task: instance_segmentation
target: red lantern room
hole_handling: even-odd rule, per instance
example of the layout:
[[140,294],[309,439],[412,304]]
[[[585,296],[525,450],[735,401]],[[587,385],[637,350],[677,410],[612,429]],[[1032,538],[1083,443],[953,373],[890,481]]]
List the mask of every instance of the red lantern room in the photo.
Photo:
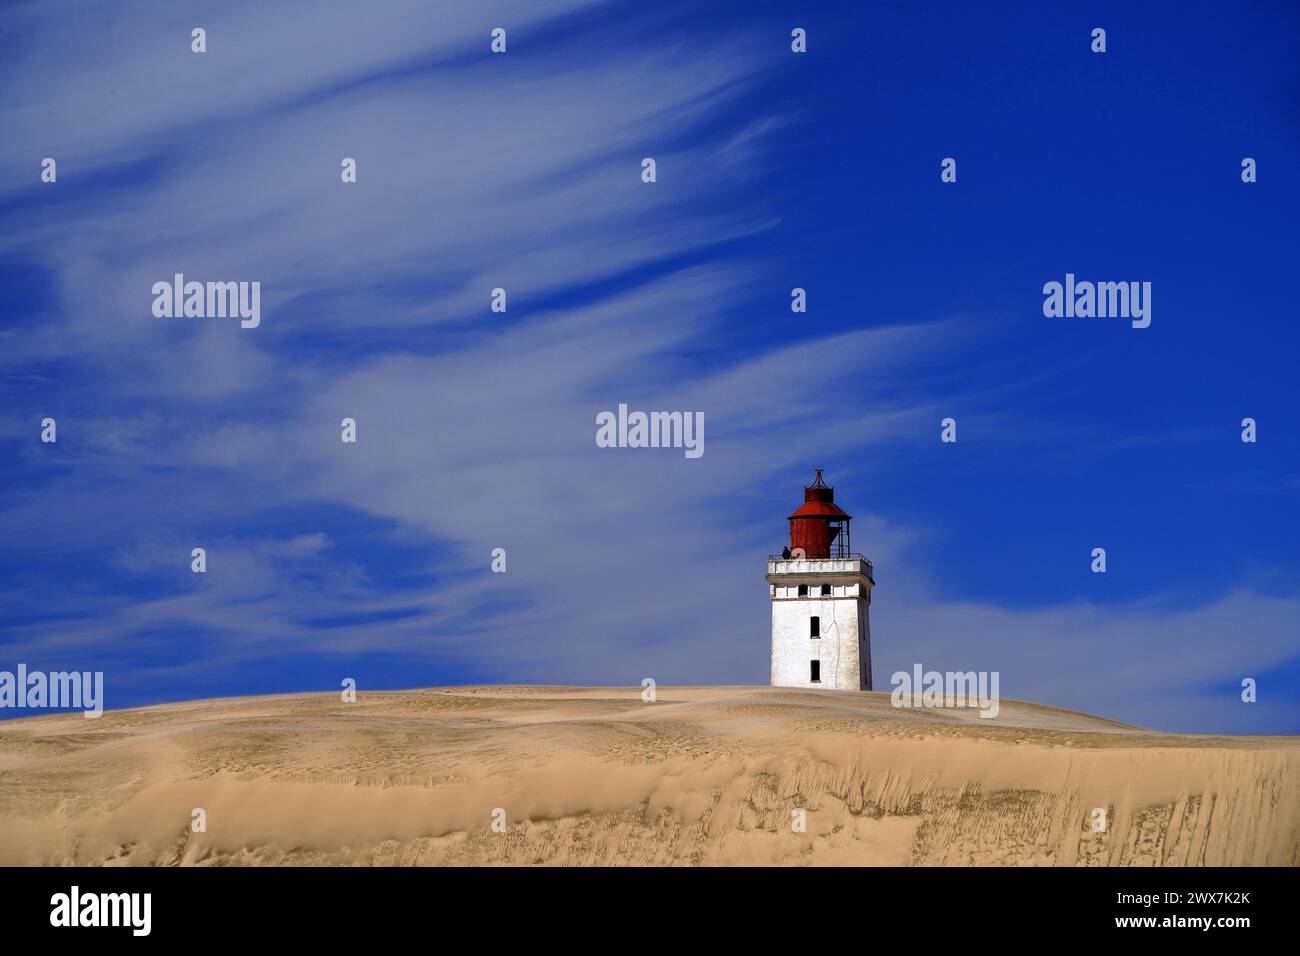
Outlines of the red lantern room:
[[789,516],[791,550],[802,549],[806,558],[848,557],[851,553],[850,528],[851,517],[834,503],[834,489],[824,482],[822,469],[816,469],[815,481],[805,488],[804,504]]

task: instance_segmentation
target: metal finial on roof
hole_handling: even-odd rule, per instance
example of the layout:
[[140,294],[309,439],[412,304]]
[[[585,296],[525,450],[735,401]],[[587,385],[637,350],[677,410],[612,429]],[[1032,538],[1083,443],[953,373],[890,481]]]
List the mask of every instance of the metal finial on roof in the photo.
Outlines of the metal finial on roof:
[[815,481],[808,487],[823,488],[828,487],[824,481],[823,474],[823,469],[819,468],[815,470],[816,474]]

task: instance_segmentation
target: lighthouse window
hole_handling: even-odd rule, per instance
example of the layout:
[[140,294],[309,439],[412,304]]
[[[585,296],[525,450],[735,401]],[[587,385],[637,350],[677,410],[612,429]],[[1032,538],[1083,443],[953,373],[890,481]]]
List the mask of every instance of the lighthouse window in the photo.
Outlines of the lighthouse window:
[[798,585],[798,597],[804,597],[808,596],[808,585]]
[[830,596],[832,593],[832,586],[828,584],[823,584],[821,587],[821,596]]
[[812,616],[810,622],[810,637],[815,638],[820,637],[820,620],[819,616]]
[[820,682],[820,660],[812,660],[810,663],[810,681],[814,683]]

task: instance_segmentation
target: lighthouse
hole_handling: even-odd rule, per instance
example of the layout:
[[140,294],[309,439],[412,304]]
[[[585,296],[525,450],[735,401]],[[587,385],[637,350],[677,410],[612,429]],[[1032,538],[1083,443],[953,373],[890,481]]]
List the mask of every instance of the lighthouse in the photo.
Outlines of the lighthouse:
[[767,575],[772,611],[771,658],[771,685],[777,687],[823,688],[855,690],[872,690],[869,613],[874,577],[871,562],[852,550],[850,534],[851,516],[834,503],[834,489],[826,484],[819,468],[813,483],[804,489],[804,502],[790,517],[790,555],[769,556]]

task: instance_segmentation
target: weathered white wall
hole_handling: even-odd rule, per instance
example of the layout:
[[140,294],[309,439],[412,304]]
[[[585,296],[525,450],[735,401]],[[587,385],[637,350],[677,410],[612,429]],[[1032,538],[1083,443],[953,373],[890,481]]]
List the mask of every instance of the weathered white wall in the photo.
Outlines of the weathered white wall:
[[[865,689],[869,682],[869,635],[866,603],[856,598],[811,598],[772,601],[771,682],[772,686]],[[809,662],[814,659],[821,660],[821,683],[811,683]],[[810,618],[820,616],[821,638],[810,638]]]
[[857,601],[859,617],[859,654],[861,666],[859,690],[872,690],[872,682],[869,610],[869,600],[870,588],[865,590],[869,598]]
[[[871,689],[871,670],[869,612],[871,582],[864,572],[870,568],[860,559],[793,559],[768,561],[769,592],[772,604],[771,685],[785,687],[813,687],[856,690]],[[810,677],[810,660],[821,661],[820,683],[813,684]],[[810,637],[811,617],[820,616],[820,638]],[[830,584],[831,596],[821,596],[821,585]],[[808,597],[798,597],[799,585],[808,586]]]

